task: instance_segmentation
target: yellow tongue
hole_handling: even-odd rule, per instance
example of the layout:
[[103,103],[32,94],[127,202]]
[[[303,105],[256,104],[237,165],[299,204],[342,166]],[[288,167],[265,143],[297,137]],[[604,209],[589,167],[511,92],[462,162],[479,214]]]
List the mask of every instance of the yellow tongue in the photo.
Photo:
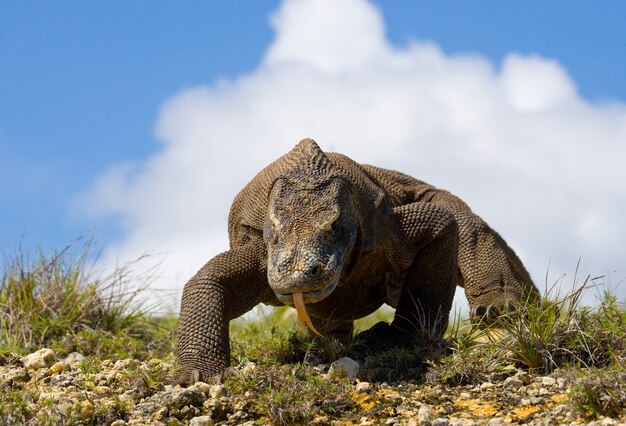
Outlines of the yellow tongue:
[[306,310],[302,291],[297,293],[293,293],[293,299],[295,307],[299,320],[312,332],[316,334],[321,337],[324,337],[317,331],[313,325],[311,320]]

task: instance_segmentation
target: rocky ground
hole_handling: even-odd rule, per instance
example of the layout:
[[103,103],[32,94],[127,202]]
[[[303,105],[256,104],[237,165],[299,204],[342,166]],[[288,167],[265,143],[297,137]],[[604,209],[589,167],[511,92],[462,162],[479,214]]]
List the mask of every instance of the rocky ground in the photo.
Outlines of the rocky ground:
[[370,383],[351,377],[358,373],[358,364],[348,359],[332,366],[320,365],[313,370],[317,386],[323,386],[324,381],[338,381],[342,385],[337,392],[335,404],[323,409],[314,401],[302,401],[310,410],[299,417],[282,416],[280,410],[264,410],[263,388],[268,386],[267,381],[259,380],[261,367],[251,363],[235,369],[233,375],[247,384],[249,390],[239,392],[227,382],[223,385],[212,385],[199,382],[187,388],[162,384],[160,380],[172,367],[172,359],[157,359],[141,362],[132,359],[92,361],[75,352],[60,360],[51,349],[43,349],[21,358],[6,358],[0,363],[1,421],[5,424],[84,424],[133,425],[246,425],[289,422],[323,425],[357,424],[362,425],[412,425],[533,424],[540,425],[577,424],[626,425],[626,417],[584,419],[570,404],[571,379],[558,371],[550,376],[533,375],[512,366],[500,371],[479,385],[463,386],[424,385],[407,382],[393,383]]

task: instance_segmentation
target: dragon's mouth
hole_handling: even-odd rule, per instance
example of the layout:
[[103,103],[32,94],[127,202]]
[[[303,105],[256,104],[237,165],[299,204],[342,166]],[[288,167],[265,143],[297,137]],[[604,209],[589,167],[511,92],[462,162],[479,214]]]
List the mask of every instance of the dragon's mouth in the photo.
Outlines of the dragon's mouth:
[[336,288],[336,284],[328,286],[323,289],[315,291],[286,293],[276,294],[280,301],[286,304],[291,305],[296,309],[299,321],[303,324],[316,335],[323,337],[315,328],[306,309],[306,303],[316,303],[327,297]]

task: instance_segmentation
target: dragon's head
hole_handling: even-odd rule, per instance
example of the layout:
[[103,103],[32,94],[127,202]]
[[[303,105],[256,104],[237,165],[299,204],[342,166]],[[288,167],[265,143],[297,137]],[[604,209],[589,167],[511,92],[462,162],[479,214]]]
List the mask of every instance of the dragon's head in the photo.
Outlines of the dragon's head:
[[309,154],[303,158],[296,158],[297,162],[276,180],[270,192],[268,209],[263,233],[268,255],[268,281],[280,302],[294,304],[301,319],[306,325],[308,318],[303,303],[316,303],[329,296],[338,284],[345,264],[349,259],[356,241],[358,225],[350,188],[340,174],[333,170],[332,165],[314,142],[310,140],[311,145],[298,148],[308,148]]

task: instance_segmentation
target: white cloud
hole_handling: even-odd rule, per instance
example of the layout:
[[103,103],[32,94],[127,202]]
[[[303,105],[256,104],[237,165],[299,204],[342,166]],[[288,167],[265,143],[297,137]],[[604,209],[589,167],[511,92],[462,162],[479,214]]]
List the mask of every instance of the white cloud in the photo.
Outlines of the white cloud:
[[404,48],[393,47],[386,38],[381,14],[364,0],[286,0],[271,19],[277,35],[257,69],[247,75],[178,93],[162,107],[155,134],[164,144],[159,153],[134,166],[117,166],[103,176],[82,201],[92,212],[120,215],[127,230],[125,238],[107,247],[104,258],[107,263],[135,258],[146,251],[164,253],[163,275],[156,286],[174,290],[178,296],[186,280],[210,257],[227,249],[226,220],[231,200],[256,172],[305,137],[314,137],[323,149],[342,152],[357,160],[400,170],[458,194],[503,235],[520,254],[540,287],[550,264],[550,284],[563,272],[572,272],[581,256],[581,274],[613,274],[610,282],[617,283],[626,276],[626,173],[623,162],[626,157],[626,105],[617,102],[610,104],[591,103],[578,96],[574,82],[558,62],[537,56],[508,55],[500,66],[479,55],[446,55],[434,44],[414,41]]

